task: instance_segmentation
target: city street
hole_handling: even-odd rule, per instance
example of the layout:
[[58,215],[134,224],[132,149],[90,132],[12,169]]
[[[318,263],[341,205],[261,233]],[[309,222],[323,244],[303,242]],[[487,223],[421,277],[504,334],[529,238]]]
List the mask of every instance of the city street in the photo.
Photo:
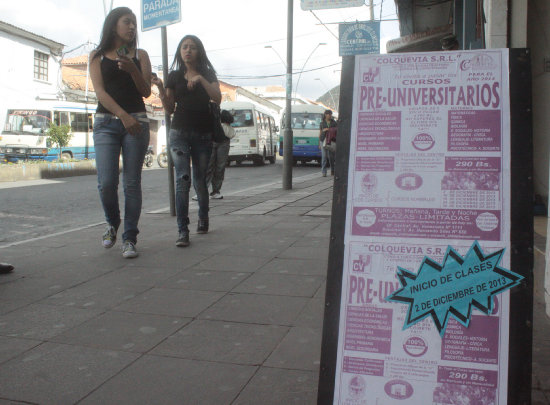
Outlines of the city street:
[[[0,208],[0,219],[3,223],[0,238],[0,246],[20,241],[69,230],[103,222],[104,220],[97,190],[96,175],[88,175],[49,180],[10,182],[0,182],[0,193],[2,197],[2,204]],[[281,181],[282,171],[282,160],[277,160],[276,164],[257,167],[247,162],[237,167],[234,163],[226,169],[222,193],[228,195],[235,192]],[[157,168],[156,164],[150,169],[144,169],[142,181],[143,193],[143,213],[169,207],[168,176],[166,169]],[[295,166],[292,173],[297,177],[321,171],[319,167],[312,164],[305,166]],[[123,207],[122,182],[119,187],[121,210]]]

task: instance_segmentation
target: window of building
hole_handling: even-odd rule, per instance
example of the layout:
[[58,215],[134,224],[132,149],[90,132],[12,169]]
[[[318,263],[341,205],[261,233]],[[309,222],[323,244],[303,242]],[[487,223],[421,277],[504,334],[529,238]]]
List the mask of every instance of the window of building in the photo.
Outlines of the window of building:
[[34,50],[34,78],[37,79],[47,81],[48,79],[48,55],[44,53]]

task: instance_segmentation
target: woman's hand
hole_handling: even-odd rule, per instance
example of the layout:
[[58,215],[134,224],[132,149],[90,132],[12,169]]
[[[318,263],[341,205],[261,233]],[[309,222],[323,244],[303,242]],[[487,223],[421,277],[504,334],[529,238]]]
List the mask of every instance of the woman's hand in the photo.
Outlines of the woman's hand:
[[157,86],[159,89],[163,88],[163,83],[162,79],[161,79],[157,76],[153,76],[151,80],[151,82],[152,84]]
[[117,60],[119,69],[127,72],[131,74],[133,72],[137,69],[137,67],[133,61],[133,60],[125,56],[119,56],[115,59]]
[[201,81],[202,80],[204,80],[202,76],[200,75],[196,75],[188,80],[188,84],[187,86],[189,90],[191,90],[195,88]]
[[120,118],[123,124],[126,129],[130,134],[135,136],[141,133],[142,129],[142,127],[138,120],[136,120],[133,116],[129,114],[126,114]]

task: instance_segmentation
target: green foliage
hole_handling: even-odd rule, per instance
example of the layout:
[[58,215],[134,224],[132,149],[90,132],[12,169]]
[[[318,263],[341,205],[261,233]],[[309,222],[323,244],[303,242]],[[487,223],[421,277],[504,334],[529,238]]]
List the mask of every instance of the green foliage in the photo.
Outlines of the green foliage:
[[47,137],[48,135],[47,141],[52,144],[57,145],[58,149],[58,155],[61,160],[61,152],[62,148],[68,145],[70,140],[73,135],[70,131],[71,131],[71,127],[68,125],[62,125],[60,126],[53,123],[50,123],[49,129],[47,131]]

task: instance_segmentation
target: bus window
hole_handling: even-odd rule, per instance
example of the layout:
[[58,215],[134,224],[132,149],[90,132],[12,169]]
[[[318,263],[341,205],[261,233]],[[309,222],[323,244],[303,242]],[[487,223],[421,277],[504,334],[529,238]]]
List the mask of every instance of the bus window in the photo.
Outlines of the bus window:
[[3,132],[14,134],[43,134],[49,127],[49,123],[51,120],[51,115],[49,111],[39,110],[8,110],[7,112],[6,121]]
[[252,110],[247,109],[243,110],[232,110],[231,112],[235,121],[230,126],[238,128],[241,127],[254,127]]
[[59,126],[64,125],[69,125],[69,113],[64,111],[55,111],[54,114],[54,123]]
[[292,113],[291,116],[292,128],[297,129],[319,129],[323,116],[321,113]]
[[70,116],[71,130],[74,132],[87,132],[88,130],[88,117],[86,113],[79,113],[69,112]]

